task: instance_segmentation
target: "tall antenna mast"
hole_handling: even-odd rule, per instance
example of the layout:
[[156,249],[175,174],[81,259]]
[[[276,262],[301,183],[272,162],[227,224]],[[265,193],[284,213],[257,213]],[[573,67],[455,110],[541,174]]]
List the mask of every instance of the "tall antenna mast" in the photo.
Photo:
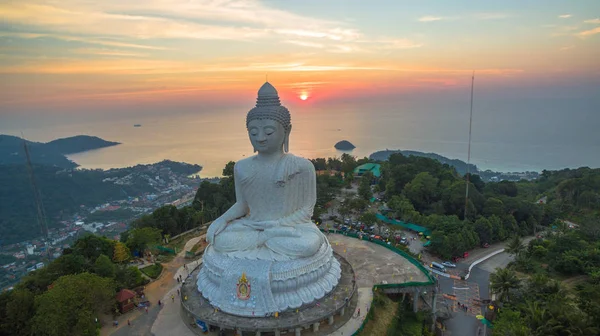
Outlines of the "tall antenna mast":
[[37,186],[32,166],[29,152],[25,138],[23,136],[23,145],[27,161],[27,166],[29,178],[32,185],[34,195],[34,199],[36,204],[37,215],[37,219],[41,229],[41,233],[43,237],[46,241],[46,251],[49,255],[48,229],[46,219],[46,215],[42,200],[41,195]]
[[469,130],[468,147],[467,167],[466,170],[466,186],[465,201],[464,216],[464,220],[468,219],[467,218],[468,200],[469,191],[470,175],[470,159],[471,145],[472,125],[473,107],[474,85],[474,72],[473,70],[472,78],[470,106]]

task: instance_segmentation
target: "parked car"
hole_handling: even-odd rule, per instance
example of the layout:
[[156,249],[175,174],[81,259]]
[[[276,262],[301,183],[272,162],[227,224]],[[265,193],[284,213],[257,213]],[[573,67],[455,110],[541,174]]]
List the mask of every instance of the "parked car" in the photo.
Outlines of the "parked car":
[[432,269],[436,269],[443,272],[446,272],[446,269],[443,265],[436,262],[432,262],[430,265],[430,266]]
[[455,264],[449,261],[444,261],[446,262],[442,262],[442,266],[443,265],[447,267],[454,268],[457,266]]

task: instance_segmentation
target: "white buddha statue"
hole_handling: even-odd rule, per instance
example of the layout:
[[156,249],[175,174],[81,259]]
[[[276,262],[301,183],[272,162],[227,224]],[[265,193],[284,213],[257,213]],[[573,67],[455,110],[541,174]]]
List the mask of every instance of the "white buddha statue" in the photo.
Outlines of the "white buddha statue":
[[324,236],[311,220],[316,199],[316,178],[313,164],[308,160],[287,153],[289,146],[289,136],[292,128],[289,110],[279,104],[277,92],[273,86],[267,83],[259,90],[257,106],[248,113],[246,123],[250,140],[257,154],[237,162],[234,168],[236,203],[226,212],[211,224],[207,233],[207,240],[213,245],[215,250],[229,256],[249,259],[286,260],[312,256],[324,242]]
[[[236,203],[210,225],[207,234],[208,245],[204,257],[204,264],[198,277],[198,289],[217,307],[232,314],[252,316],[295,308],[313,301],[325,295],[335,287],[340,275],[340,264],[333,256],[331,248],[326,238],[311,220],[316,199],[316,178],[313,164],[308,160],[288,153],[289,137],[292,128],[289,110],[281,105],[277,92],[273,86],[267,82],[260,88],[256,105],[247,115],[246,122],[249,137],[256,155],[236,162],[234,169]],[[240,280],[245,293],[240,300]]]

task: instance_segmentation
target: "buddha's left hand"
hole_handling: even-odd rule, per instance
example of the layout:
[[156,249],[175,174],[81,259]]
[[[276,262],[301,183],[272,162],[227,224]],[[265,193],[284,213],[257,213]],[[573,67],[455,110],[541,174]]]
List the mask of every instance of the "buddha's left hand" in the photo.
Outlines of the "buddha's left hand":
[[280,226],[280,223],[276,220],[270,220],[268,221],[259,221],[253,222],[249,221],[245,223],[243,223],[247,226],[257,230],[265,230],[273,228]]

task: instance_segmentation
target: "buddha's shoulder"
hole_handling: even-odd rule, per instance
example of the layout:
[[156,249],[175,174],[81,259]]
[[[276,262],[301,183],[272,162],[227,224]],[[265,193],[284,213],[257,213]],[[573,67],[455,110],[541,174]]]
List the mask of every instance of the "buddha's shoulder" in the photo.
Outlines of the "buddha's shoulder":
[[244,170],[250,166],[252,161],[255,156],[251,156],[243,159],[236,162],[234,166],[234,170],[239,171]]
[[286,159],[292,164],[302,171],[314,171],[314,167],[313,163],[309,160],[305,158],[293,155],[294,154],[286,154]]
[[[295,168],[300,171],[314,171],[314,166],[311,161],[302,157],[296,156],[292,154],[286,154],[282,159],[285,165],[293,169]],[[235,171],[244,171],[253,166],[256,155],[254,155],[243,159],[236,162],[234,168]]]

